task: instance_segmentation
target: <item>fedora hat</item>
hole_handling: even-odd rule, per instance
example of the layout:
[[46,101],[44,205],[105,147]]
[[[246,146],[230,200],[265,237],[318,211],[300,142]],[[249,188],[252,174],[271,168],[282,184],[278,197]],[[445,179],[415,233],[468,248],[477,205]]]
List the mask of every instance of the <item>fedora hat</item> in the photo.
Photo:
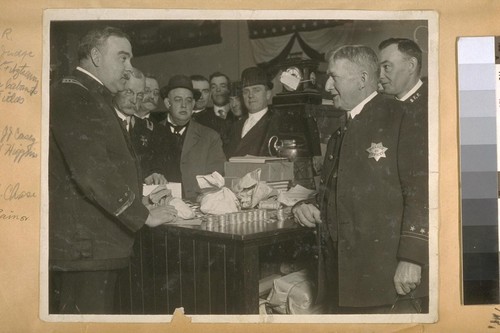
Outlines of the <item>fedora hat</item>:
[[242,88],[255,85],[262,85],[266,86],[270,89],[274,88],[273,87],[273,83],[268,79],[266,72],[262,69],[258,67],[249,67],[244,70],[241,75]]
[[162,99],[164,99],[168,97],[168,93],[172,90],[178,88],[184,88],[190,90],[193,94],[194,101],[199,99],[201,95],[200,91],[196,90],[193,89],[192,81],[188,76],[182,75],[176,75],[172,77],[171,77],[167,85],[161,88],[160,91],[160,95]]

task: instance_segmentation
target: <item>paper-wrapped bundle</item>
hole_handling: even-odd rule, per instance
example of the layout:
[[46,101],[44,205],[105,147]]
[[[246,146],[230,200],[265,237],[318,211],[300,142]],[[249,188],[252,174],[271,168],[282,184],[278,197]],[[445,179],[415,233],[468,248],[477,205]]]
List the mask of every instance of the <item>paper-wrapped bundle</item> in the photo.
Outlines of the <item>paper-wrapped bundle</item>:
[[186,219],[191,219],[195,217],[195,213],[194,212],[182,199],[178,198],[171,198],[173,199],[168,202],[168,204],[174,207],[177,211],[177,215],[179,218]]
[[267,299],[268,305],[274,312],[284,314],[309,314],[318,313],[321,309],[319,305],[314,304],[316,293],[316,285],[313,281],[312,277],[306,269],[304,269],[274,280],[274,285]]
[[264,182],[260,180],[261,169],[257,169],[248,173],[244,176],[234,185],[233,190],[236,194],[241,203],[241,208],[252,208],[258,205],[260,201],[267,199],[272,193],[273,189]]
[[201,211],[206,214],[223,214],[237,212],[239,211],[239,203],[235,194],[229,189],[224,186],[224,179],[217,171],[209,175],[197,176],[197,181],[199,186],[203,193],[199,198],[200,206]]

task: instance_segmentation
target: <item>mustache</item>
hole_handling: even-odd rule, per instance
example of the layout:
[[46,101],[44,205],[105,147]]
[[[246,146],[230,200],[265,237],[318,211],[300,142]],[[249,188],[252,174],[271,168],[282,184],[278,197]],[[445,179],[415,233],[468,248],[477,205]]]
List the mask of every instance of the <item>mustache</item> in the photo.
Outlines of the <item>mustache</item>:
[[126,70],[123,75],[123,78],[127,80],[129,80],[132,74],[132,72],[128,70]]
[[151,102],[151,103],[156,105],[157,104],[154,99],[155,98],[146,98],[142,100],[143,104],[145,102]]

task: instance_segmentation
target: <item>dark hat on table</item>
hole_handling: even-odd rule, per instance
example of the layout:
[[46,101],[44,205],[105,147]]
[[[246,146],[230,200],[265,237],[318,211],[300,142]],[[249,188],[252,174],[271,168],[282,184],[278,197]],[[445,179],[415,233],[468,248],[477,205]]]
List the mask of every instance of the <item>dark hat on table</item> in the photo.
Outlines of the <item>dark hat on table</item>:
[[171,77],[167,85],[161,88],[160,91],[160,95],[162,99],[164,99],[168,97],[168,93],[172,90],[178,88],[184,88],[189,90],[193,93],[193,97],[196,101],[200,98],[201,94],[201,92],[193,89],[192,81],[188,76],[182,75],[176,75],[172,77]]
[[229,96],[232,97],[236,97],[241,96],[242,89],[240,80],[235,82],[231,82],[229,86]]
[[268,79],[266,72],[262,69],[258,67],[249,67],[242,72],[241,79],[242,88],[255,85],[262,85],[266,86],[270,89],[274,88],[273,87],[273,83]]

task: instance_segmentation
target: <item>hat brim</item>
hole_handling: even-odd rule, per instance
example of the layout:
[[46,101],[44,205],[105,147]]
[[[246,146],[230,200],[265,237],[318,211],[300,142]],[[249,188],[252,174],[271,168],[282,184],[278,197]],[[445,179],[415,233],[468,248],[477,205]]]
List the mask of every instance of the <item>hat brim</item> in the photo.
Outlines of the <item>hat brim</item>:
[[188,90],[192,92],[194,100],[197,101],[201,96],[201,92],[190,88],[185,86],[176,86],[168,87],[168,86],[166,87],[161,92],[162,98],[164,99],[168,97],[168,93],[172,90],[178,88],[183,88]]

